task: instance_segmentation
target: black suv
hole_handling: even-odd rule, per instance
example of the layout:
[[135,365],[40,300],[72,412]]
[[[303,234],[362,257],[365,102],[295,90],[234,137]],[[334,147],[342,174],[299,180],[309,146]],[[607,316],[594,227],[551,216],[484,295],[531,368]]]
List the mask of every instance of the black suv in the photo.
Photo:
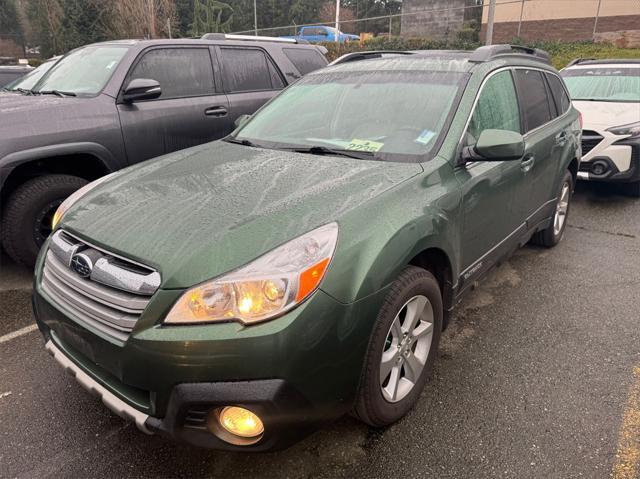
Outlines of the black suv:
[[0,198],[3,207],[0,232],[3,248],[14,260],[27,265],[33,264],[40,247],[50,232],[52,216],[64,199],[89,181],[134,163],[224,137],[235,128],[234,123],[239,116],[253,113],[280,90],[303,75],[327,64],[322,47],[299,43],[295,41],[214,34],[199,39],[126,41],[114,41],[88,45],[68,53],[31,90],[0,95]]

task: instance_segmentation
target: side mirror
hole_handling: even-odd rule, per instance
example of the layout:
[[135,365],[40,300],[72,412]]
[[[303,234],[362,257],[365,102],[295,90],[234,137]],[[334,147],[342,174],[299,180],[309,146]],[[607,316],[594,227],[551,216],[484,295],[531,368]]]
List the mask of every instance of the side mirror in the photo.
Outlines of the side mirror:
[[125,87],[123,94],[123,101],[129,103],[137,101],[154,99],[159,97],[162,92],[159,82],[152,79],[143,79],[142,78],[133,80]]
[[234,124],[235,128],[239,128],[242,126],[250,119],[251,115],[246,114],[242,114],[235,119]]
[[525,149],[523,136],[519,133],[506,130],[488,129],[482,131],[475,145],[469,147],[465,147],[462,154],[463,161],[504,161],[519,160],[523,157]]

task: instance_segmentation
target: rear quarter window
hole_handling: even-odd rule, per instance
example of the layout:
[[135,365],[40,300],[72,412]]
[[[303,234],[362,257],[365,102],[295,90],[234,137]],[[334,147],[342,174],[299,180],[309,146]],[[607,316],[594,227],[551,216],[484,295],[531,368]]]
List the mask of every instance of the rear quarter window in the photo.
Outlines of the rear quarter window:
[[283,51],[287,57],[300,73],[304,75],[324,67],[327,63],[325,58],[315,49],[301,48],[284,48]]
[[570,105],[570,100],[562,83],[562,80],[557,76],[551,73],[545,73],[546,77],[548,81],[555,104],[559,115],[563,114],[569,109]]

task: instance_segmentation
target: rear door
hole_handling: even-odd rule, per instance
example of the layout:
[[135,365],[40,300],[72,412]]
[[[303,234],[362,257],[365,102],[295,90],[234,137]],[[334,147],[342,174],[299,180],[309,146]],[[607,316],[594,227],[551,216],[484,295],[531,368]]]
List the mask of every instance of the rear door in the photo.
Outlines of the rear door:
[[530,228],[547,218],[553,210],[558,167],[561,160],[560,156],[566,144],[567,134],[560,121],[556,121],[557,115],[556,107],[543,71],[529,68],[515,68],[514,73],[523,122],[525,145],[525,153],[522,171],[524,178],[524,187],[519,190],[514,200],[520,209],[520,215]]
[[233,124],[228,115],[229,107],[226,95],[217,88],[210,49],[206,46],[167,47],[163,46],[146,50],[139,56],[130,71],[123,85],[137,78],[153,79],[160,83],[162,93],[159,98],[127,104],[119,101],[118,108],[126,150],[129,162],[133,163],[223,137],[232,130]]
[[[462,187],[464,220],[461,239],[462,263],[461,288],[465,288],[486,271],[515,243],[523,226],[514,199],[517,191],[521,186],[522,175],[520,161],[476,161],[457,168],[456,176]],[[488,77],[480,92],[465,135],[462,141],[462,146],[473,146],[484,129],[497,129],[521,132],[520,112],[511,71],[506,69],[497,72]]]
[[229,113],[229,119],[233,122],[239,116],[245,114],[252,114],[266,102],[284,88],[285,82],[280,71],[264,49],[257,47],[231,46],[222,46],[218,48],[220,62],[222,70],[223,87],[228,99],[230,108]]

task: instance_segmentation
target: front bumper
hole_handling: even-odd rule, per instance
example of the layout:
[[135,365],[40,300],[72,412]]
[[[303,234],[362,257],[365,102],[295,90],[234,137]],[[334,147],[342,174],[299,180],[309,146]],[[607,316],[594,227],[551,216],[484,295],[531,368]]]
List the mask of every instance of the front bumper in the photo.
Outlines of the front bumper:
[[622,182],[626,183],[640,181],[640,138],[618,140],[619,136],[604,132],[605,137],[591,150],[582,158],[577,178],[584,180],[610,182]]
[[[263,451],[286,447],[326,423],[348,412],[354,404],[363,360],[374,319],[387,289],[351,304],[342,304],[320,290],[302,305],[278,319],[249,327],[228,323],[193,326],[166,326],[159,322],[181,292],[158,290],[126,342],[119,342],[84,324],[50,298],[41,288],[41,267],[37,267],[33,299],[35,316],[49,350],[63,367],[72,373],[85,388],[98,395],[107,406],[119,415],[131,420],[145,433],[156,432],[194,445],[224,450]],[[246,446],[237,446],[223,441],[211,433],[207,427],[209,412],[227,405],[246,407],[260,416],[265,426],[265,433],[259,442]]]

